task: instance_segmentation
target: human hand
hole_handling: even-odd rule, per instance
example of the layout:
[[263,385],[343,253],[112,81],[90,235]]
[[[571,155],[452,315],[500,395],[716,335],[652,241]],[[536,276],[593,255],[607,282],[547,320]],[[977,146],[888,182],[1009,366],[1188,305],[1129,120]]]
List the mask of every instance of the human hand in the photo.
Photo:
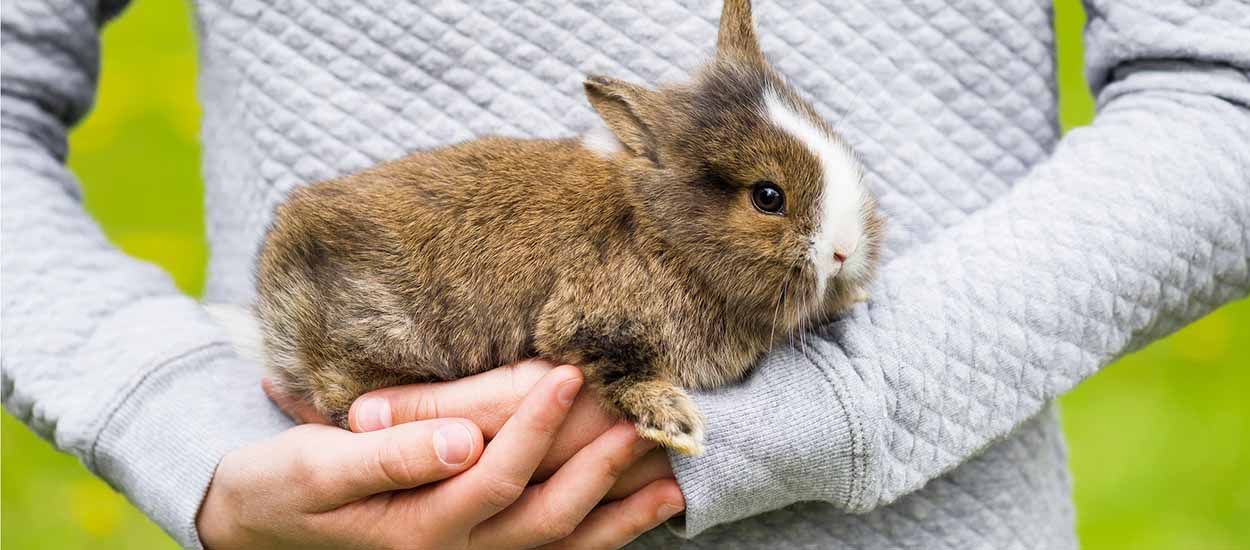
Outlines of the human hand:
[[[354,432],[366,432],[404,423],[448,417],[468,418],[480,427],[485,437],[490,440],[516,411],[529,389],[555,366],[541,360],[529,360],[451,382],[400,386],[374,391],[358,398],[351,408],[349,422]],[[577,452],[619,421],[603,409],[596,394],[592,392],[581,392],[573,406],[568,419],[557,434],[554,442],[534,475],[537,480],[546,479]],[[667,455],[663,450],[657,449],[650,452],[622,475],[607,497],[613,499],[624,497],[655,481],[675,478]],[[310,407],[295,404],[291,414],[298,416],[316,415]]]
[[229,453],[218,467],[196,521],[201,539],[207,548],[409,547],[414,548],[513,548],[542,546],[580,548],[617,548],[680,511],[681,495],[673,481],[657,481],[617,502],[595,508],[626,468],[653,447],[625,423],[614,426],[576,453],[543,483],[526,487],[536,468],[549,451],[583,381],[576,368],[565,367],[549,371],[527,393],[516,410],[486,446],[480,428],[467,419],[448,418],[400,424],[368,433],[354,433],[319,424],[300,425],[276,437]]

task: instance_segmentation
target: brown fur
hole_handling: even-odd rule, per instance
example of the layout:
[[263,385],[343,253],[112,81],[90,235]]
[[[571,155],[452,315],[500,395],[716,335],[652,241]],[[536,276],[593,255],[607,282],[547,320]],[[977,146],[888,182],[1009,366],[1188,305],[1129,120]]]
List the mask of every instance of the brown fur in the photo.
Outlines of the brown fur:
[[[684,453],[702,452],[702,420],[683,388],[709,388],[737,381],[775,344],[863,298],[863,280],[834,280],[825,296],[815,296],[816,282],[804,259],[814,227],[822,170],[810,150],[760,117],[760,91],[769,85],[816,121],[813,111],[773,73],[758,50],[747,0],[728,0],[723,11],[717,58],[690,83],[657,91],[603,77],[587,78],[587,97],[626,149],[607,158],[571,140],[484,139],[409,156],[354,175],[298,189],[279,209],[259,259],[257,313],[263,324],[267,359],[286,389],[309,398],[318,409],[343,424],[352,400],[366,391],[395,384],[456,379],[534,355],[580,366],[611,408],[638,424],[641,434]],[[752,206],[749,188],[758,180],[776,181],[786,192],[786,215],[765,215]],[[881,224],[871,204],[865,204],[866,245],[875,262]]]

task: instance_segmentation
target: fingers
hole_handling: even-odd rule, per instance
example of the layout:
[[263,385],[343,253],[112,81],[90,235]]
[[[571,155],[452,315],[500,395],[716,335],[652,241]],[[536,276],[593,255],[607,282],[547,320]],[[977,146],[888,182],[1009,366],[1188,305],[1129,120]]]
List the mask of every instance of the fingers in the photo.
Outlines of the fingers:
[[312,405],[297,397],[287,394],[277,387],[273,380],[269,378],[263,378],[261,384],[263,391],[288,417],[301,424],[321,424],[332,425],[330,421],[318,412]]
[[583,391],[575,402],[568,418],[557,434],[555,442],[535,473],[534,481],[543,481],[554,473],[571,457],[619,422],[618,417],[610,413],[603,407],[598,392]]
[[359,434],[319,427],[317,433],[302,440],[292,467],[297,482],[314,490],[318,507],[327,510],[379,493],[416,487],[448,478],[469,468],[478,460],[484,447],[482,435],[475,425],[465,419],[444,419],[406,424],[366,434]]
[[547,452],[567,414],[583,380],[580,371],[573,367],[565,366],[551,370],[534,386],[517,411],[505,424],[482,454],[477,464],[463,474],[449,480],[430,493],[431,509],[442,510],[451,517],[465,520],[475,525],[498,513],[520,497],[537,466]]
[[605,498],[607,500],[614,500],[626,497],[657,480],[674,478],[670,460],[666,452],[660,448],[652,451],[634,464],[615,484],[608,492]]
[[377,390],[363,395],[354,402],[349,413],[349,425],[353,431],[362,432],[385,428],[395,424],[444,417],[470,418],[480,427],[488,439],[493,437],[514,412],[534,384],[553,367],[549,362],[530,360],[449,382],[405,385]]
[[684,510],[684,499],[675,480],[666,479],[653,482],[622,500],[615,501],[601,506],[587,516],[571,535],[554,543],[540,547],[546,550],[591,550],[620,548]]
[[575,455],[546,482],[529,488],[517,502],[478,527],[473,534],[474,543],[486,548],[496,548],[510,545],[526,547],[538,545],[561,539],[572,533],[624,472],[638,459],[654,447],[654,443],[640,438],[632,424],[621,422]]
[[[362,432],[402,423],[444,417],[459,417],[471,419],[482,431],[488,441],[494,437],[502,426],[516,411],[529,389],[553,367],[545,361],[531,360],[450,382],[408,385],[377,390],[360,397],[352,406],[348,421],[353,431]],[[535,472],[535,479],[541,481],[550,476],[570,457],[613,425],[617,420],[600,406],[597,394],[582,391],[548,454]]]

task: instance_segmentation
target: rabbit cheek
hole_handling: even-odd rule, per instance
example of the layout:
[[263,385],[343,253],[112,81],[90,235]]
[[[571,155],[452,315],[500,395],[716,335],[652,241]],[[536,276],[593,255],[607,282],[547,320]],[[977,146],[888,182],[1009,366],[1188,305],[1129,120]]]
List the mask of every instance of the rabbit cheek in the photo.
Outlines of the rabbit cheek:
[[833,137],[824,127],[802,114],[775,91],[769,90],[764,95],[765,112],[774,125],[792,136],[814,155],[820,162],[820,190],[812,204],[815,223],[815,230],[809,255],[816,272],[817,294],[823,294],[828,284],[841,270],[846,259],[856,253],[863,236],[862,210],[867,194],[862,184],[863,168],[844,142]]

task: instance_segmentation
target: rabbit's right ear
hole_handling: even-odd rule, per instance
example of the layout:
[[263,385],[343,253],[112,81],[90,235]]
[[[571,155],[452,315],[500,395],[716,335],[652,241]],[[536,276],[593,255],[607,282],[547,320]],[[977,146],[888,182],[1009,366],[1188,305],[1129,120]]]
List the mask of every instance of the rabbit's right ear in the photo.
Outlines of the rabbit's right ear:
[[653,161],[658,161],[654,129],[652,122],[657,100],[657,93],[638,85],[608,77],[595,75],[586,78],[584,86],[588,100],[620,142],[634,155],[647,158]]
[[717,44],[717,57],[723,59],[733,59],[759,66],[766,66],[767,64],[759,46],[750,0],[724,0],[719,26]]

